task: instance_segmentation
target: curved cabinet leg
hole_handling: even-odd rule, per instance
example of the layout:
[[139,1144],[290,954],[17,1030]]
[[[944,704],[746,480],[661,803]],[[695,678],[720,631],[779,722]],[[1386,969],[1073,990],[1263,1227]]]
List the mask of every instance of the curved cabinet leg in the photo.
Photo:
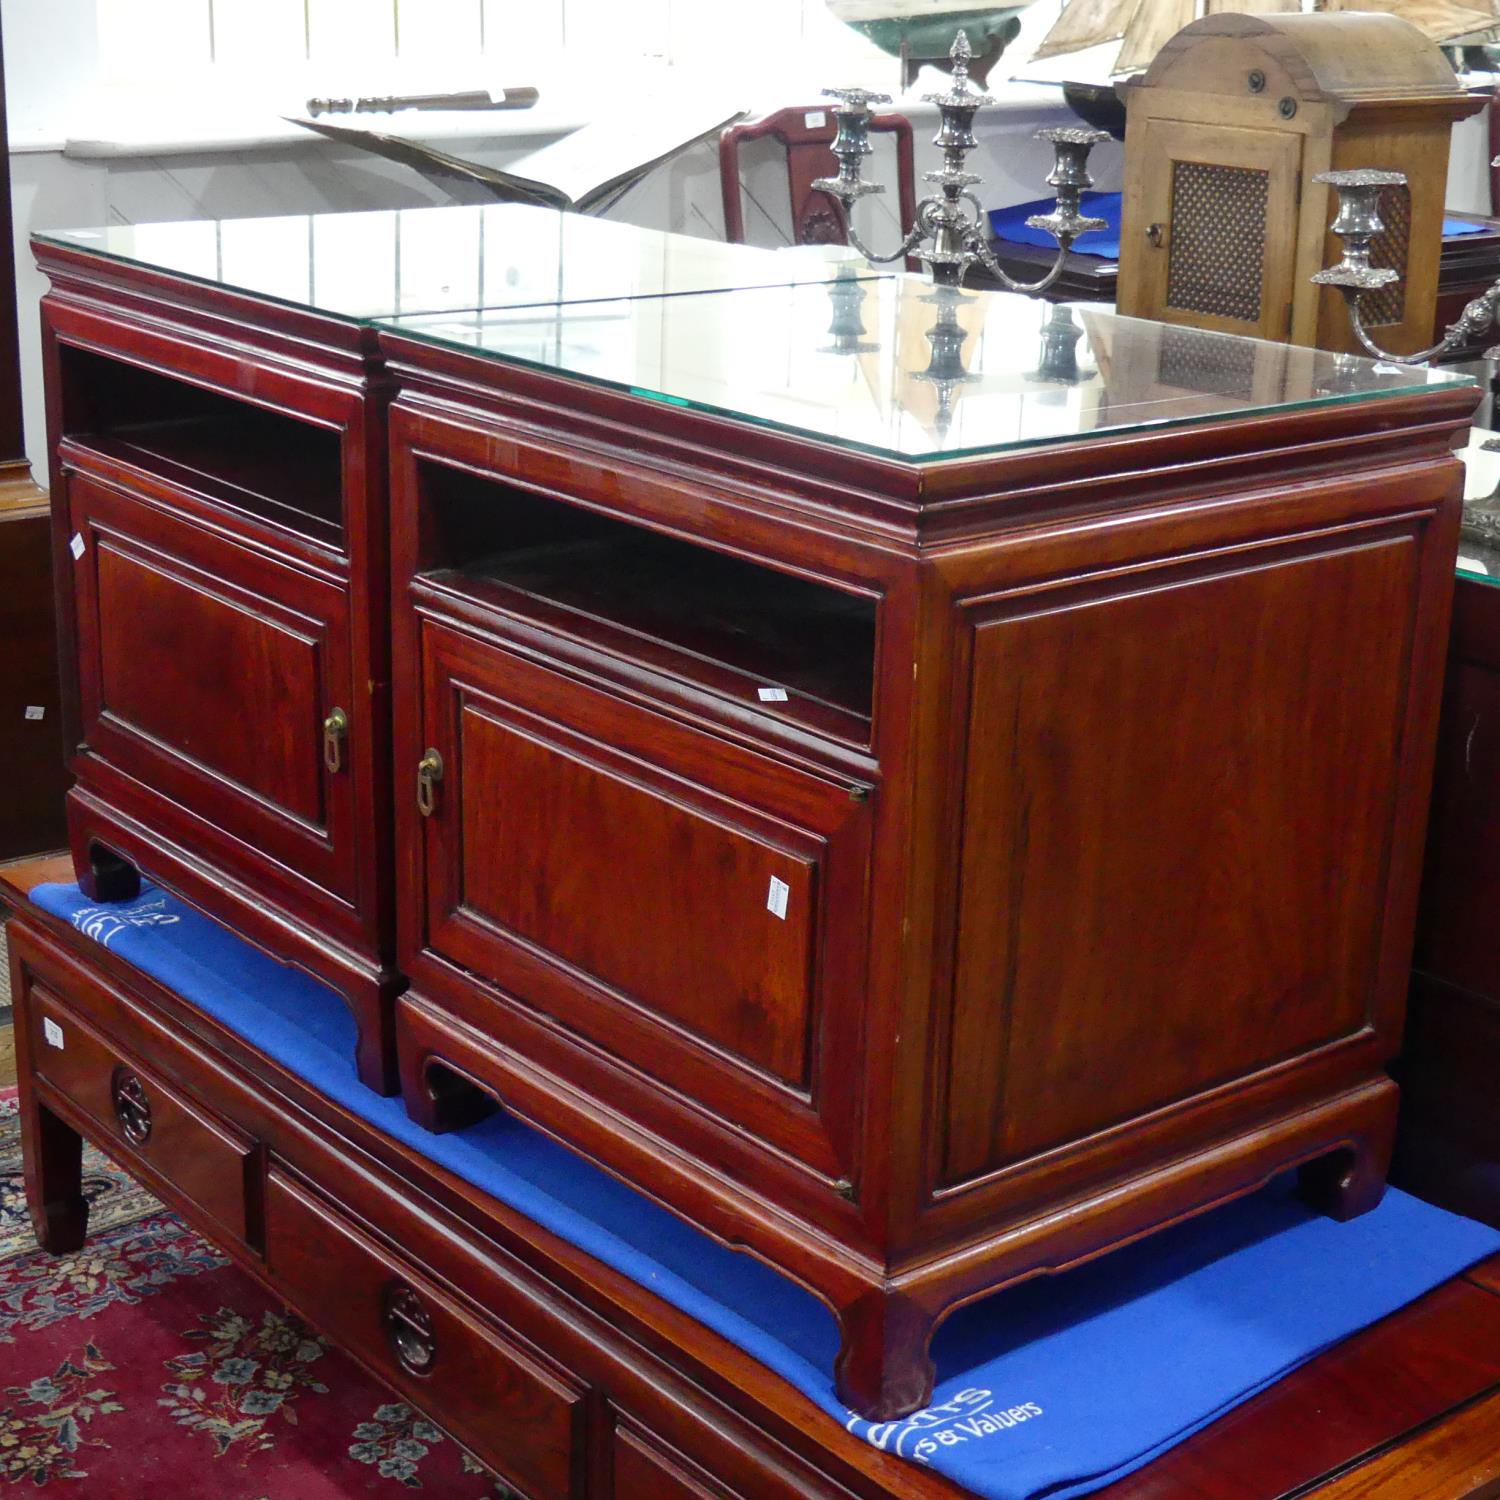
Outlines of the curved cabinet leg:
[[89,1207],[82,1193],[82,1137],[47,1108],[33,1100],[23,1103],[23,1145],[24,1177],[28,1209],[38,1245],[54,1255],[77,1251],[86,1241]]
[[436,1058],[415,1047],[400,1048],[402,1098],[408,1114],[413,1121],[429,1132],[442,1133],[464,1129],[495,1113],[501,1106],[492,1095]]
[[136,866],[102,845],[92,842],[87,849],[86,862],[81,865],[74,861],[79,873],[79,885],[90,900],[105,904],[134,900],[140,894],[140,874]]
[[1310,1206],[1342,1223],[1375,1209],[1383,1198],[1394,1144],[1397,1094],[1394,1088],[1390,1092],[1390,1107],[1368,1132],[1350,1145],[1303,1166],[1299,1172],[1300,1193]]
[[357,1030],[355,1059],[359,1080],[369,1089],[384,1096],[396,1094],[400,1089],[394,1019],[395,999],[405,987],[404,979],[386,972],[379,979],[351,981],[341,987],[345,1001],[355,1019]]
[[847,1405],[869,1420],[893,1420],[908,1415],[930,1403],[936,1372],[928,1350],[937,1318],[900,1295],[873,1289],[838,1312],[843,1342],[835,1366],[836,1393]]

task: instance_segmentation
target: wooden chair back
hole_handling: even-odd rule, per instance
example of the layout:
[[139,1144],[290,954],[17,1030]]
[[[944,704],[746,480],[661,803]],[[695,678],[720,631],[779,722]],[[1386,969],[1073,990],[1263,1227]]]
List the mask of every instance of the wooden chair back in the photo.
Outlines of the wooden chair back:
[[[740,152],[743,145],[768,137],[775,139],[786,152],[793,238],[795,244],[848,244],[847,226],[839,203],[811,187],[816,178],[836,175],[839,166],[830,148],[837,129],[831,108],[788,108],[728,127],[720,136],[720,164],[726,240],[744,244],[743,198],[740,171]],[[872,118],[871,133],[889,133],[895,138],[902,233],[909,229],[915,217],[914,153],[911,124],[903,115],[877,114]]]

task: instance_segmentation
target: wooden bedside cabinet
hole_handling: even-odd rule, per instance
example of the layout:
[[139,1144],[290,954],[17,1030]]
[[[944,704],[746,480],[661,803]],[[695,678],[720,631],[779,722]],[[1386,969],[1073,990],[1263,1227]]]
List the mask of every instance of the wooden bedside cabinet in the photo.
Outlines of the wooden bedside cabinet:
[[384,1092],[394,1084],[389,1008],[400,981],[391,965],[384,401],[373,334],[355,319],[286,306],[185,274],[93,254],[70,243],[37,241],[38,261],[53,283],[43,305],[54,515],[54,561],[65,688],[65,737],[76,782],[68,800],[71,841],[80,877],[101,902],[132,892],[142,871],[339,990],[359,1020],[361,1077]]
[[[509,317],[391,324],[383,348],[400,392],[391,409],[399,952],[412,989],[397,1003],[403,1091],[416,1118],[439,1129],[512,1108],[698,1224],[815,1289],[841,1319],[840,1394],[863,1413],[892,1417],[928,1398],[930,1332],[951,1309],[1008,1283],[1072,1264],[1304,1165],[1307,1187],[1332,1213],[1355,1214],[1379,1201],[1397,1098],[1383,1067],[1399,1043],[1457,525],[1459,469],[1448,448],[1477,399],[1472,386],[1328,398],[1332,356],[1088,314],[1088,387],[1033,408],[1017,372],[1048,309],[1007,299],[968,299],[973,410],[901,373],[899,346],[859,401],[826,337],[828,296],[807,290],[557,311],[544,328]],[[868,292],[867,327],[918,330],[933,293],[915,279]],[[754,325],[741,365],[718,355]]]
[[79,875],[101,901],[132,891],[141,871],[341,992],[360,1022],[360,1077],[382,1093],[396,1088],[391,1001],[404,982],[394,968],[394,882],[390,804],[386,386],[373,321],[404,310],[459,311],[493,299],[514,306],[833,279],[839,267],[538,209],[498,205],[491,208],[343,214],[57,232],[34,241],[39,264],[53,285],[42,307],[55,506],[54,553],[65,690],[65,738],[77,783],[69,799],[71,840]]

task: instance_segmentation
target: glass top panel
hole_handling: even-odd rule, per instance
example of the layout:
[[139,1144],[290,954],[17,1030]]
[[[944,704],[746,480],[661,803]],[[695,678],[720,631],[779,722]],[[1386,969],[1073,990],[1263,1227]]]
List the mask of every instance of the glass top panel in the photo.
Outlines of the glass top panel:
[[1253,413],[1400,394],[1469,377],[1120,317],[1093,304],[1060,306],[1008,294],[942,292],[915,275],[864,281],[848,273],[825,284],[741,291],[731,295],[412,317],[382,323],[393,331],[792,431],[853,448],[919,461]]
[[41,239],[356,322],[414,313],[635,298],[825,281],[839,274],[877,274],[846,247],[819,246],[769,250],[662,232],[546,208],[499,204],[226,220],[201,220],[39,232]]

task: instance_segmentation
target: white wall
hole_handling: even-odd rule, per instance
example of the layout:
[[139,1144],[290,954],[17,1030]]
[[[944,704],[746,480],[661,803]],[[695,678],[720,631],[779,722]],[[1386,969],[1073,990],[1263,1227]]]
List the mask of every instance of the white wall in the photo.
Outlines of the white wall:
[[[816,99],[819,83],[854,81],[894,89],[897,65],[830,18],[824,0],[764,0],[726,35],[724,0],[2,0],[28,453],[39,476],[46,472],[36,304],[44,289],[27,241],[34,230],[207,217],[238,217],[410,206],[442,201],[442,194],[403,168],[310,137],[280,120],[310,94],[537,83],[544,96],[538,111],[484,119],[493,137],[444,140],[444,148],[502,166],[578,123],[591,101],[605,118],[638,107],[663,80],[686,75],[722,92],[727,107],[758,111]],[[700,145],[659,170],[617,204],[610,217],[690,234],[723,235],[716,153]],[[1018,91],[973,158],[995,205],[1044,195],[1049,152],[1028,139],[1036,127],[1067,115],[1053,94]],[[786,243],[785,173],[769,152],[747,162],[747,233],[756,244]],[[916,107],[919,172],[934,164],[931,109]],[[876,202],[864,227],[888,241],[895,227],[887,205]],[[1099,152],[1101,187],[1119,186],[1118,150]],[[882,154],[872,169],[890,181],[892,162]],[[361,39],[340,51],[336,36]]]

